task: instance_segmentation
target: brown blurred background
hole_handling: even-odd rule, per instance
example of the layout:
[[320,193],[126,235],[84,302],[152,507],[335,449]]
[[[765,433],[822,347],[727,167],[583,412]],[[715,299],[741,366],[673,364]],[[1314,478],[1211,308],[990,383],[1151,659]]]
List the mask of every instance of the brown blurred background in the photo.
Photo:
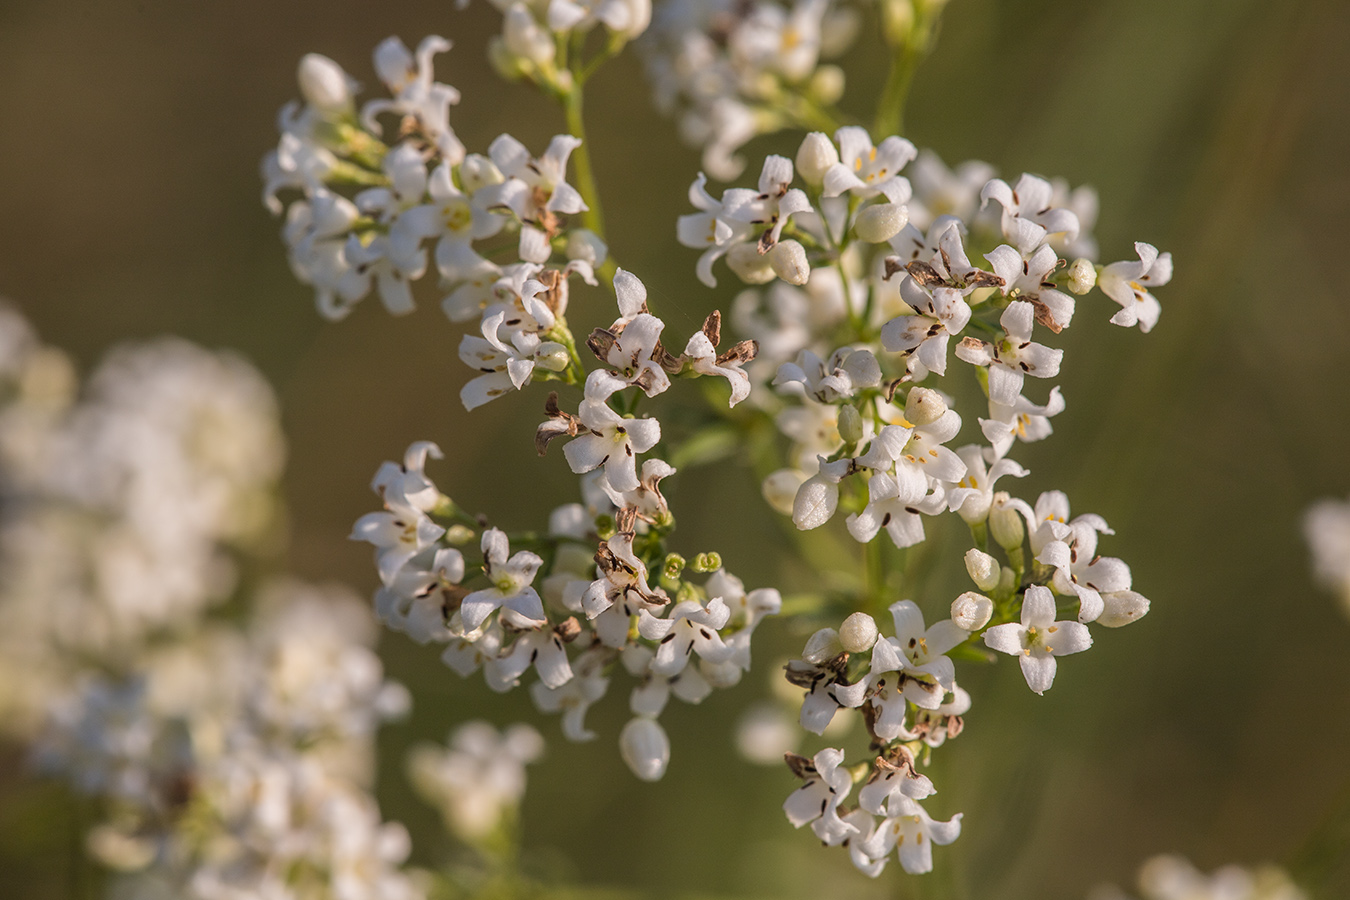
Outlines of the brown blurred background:
[[[1024,169],[1098,187],[1102,260],[1128,259],[1134,239],[1172,251],[1177,267],[1158,330],[1147,336],[1107,325],[1108,311],[1083,303],[1076,327],[1063,335],[1065,412],[1051,441],[1025,449],[1024,495],[1057,486],[1117,528],[1101,550],[1127,559],[1153,613],[1125,631],[1098,630],[1093,652],[1064,662],[1053,692],[1035,698],[1010,663],[961,672],[975,702],[964,734],[938,754],[934,815],[966,814],[961,840],[937,851],[934,876],[905,877],[894,864],[877,883],[853,873],[845,856],[790,830],[778,807],[794,785],[786,769],[754,769],[733,753],[735,714],[767,689],[777,658],[798,649],[806,626],[766,625],[757,668],[739,689],[666,712],[675,758],[661,785],[640,785],[623,767],[614,744],[627,707],[620,684],[591,712],[596,744],[568,746],[548,719],[549,759],[532,770],[524,836],[534,867],[648,896],[1078,898],[1100,881],[1127,883],[1148,854],[1178,850],[1207,870],[1229,861],[1287,860],[1299,853],[1350,780],[1350,627],[1330,597],[1312,588],[1298,517],[1314,498],[1350,493],[1350,314],[1340,269],[1350,230],[1350,79],[1346,69],[1350,6],[1340,0],[952,0],[934,55],[919,72],[908,116],[909,137],[953,162],[979,156],[1011,178]],[[415,438],[438,440],[449,459],[431,472],[460,503],[509,527],[535,526],[536,492],[550,504],[572,499],[560,457],[537,461],[530,443],[538,396],[506,398],[466,419],[456,397],[467,373],[455,356],[458,338],[428,290],[416,315],[393,320],[370,298],[343,324],[323,323],[286,266],[276,221],[260,206],[257,168],[303,52],[324,52],[371,85],[370,49],[384,36],[441,33],[457,42],[436,73],[465,94],[451,121],[472,151],[507,129],[537,150],[564,126],[550,104],[491,75],[482,49],[501,19],[489,4],[414,3],[5,1],[0,14],[0,290],[87,369],[115,342],[169,333],[239,350],[260,366],[281,394],[291,452],[286,494],[294,531],[285,564],[303,576],[373,587],[369,552],[344,540],[351,522],[373,506],[368,477]],[[693,278],[694,253],[675,244],[674,224],[699,161],[650,108],[638,65],[628,56],[602,70],[587,101],[592,141],[614,249],[682,333],[736,293],[729,277],[712,293]],[[413,799],[402,778],[401,748],[468,718],[534,719],[524,690],[501,698],[439,666],[434,652],[390,634],[383,654],[419,698],[413,719],[385,731],[381,803],[422,838],[416,859],[433,864],[444,851],[432,813]],[[681,551],[717,548],[752,588],[787,578],[786,549],[746,470],[683,472],[675,488]],[[0,896],[78,897],[70,810],[52,790],[20,781],[21,753],[7,751],[0,795]],[[851,106],[865,114],[885,73],[878,49],[864,41],[847,62]],[[935,612],[966,585],[952,542],[923,601]],[[576,292],[577,321],[602,319],[603,293]],[[787,137],[751,144],[750,157],[796,147]],[[1344,866],[1320,896],[1350,897]]]

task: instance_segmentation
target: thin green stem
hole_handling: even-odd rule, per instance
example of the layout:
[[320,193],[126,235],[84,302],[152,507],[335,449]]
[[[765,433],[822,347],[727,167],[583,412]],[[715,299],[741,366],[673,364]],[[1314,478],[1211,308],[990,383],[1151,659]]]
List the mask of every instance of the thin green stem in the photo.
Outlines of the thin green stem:
[[874,123],[874,137],[878,139],[903,132],[905,109],[914,75],[918,67],[931,48],[940,15],[940,4],[917,3],[913,20],[907,32],[900,40],[891,61],[890,70],[880,98]]
[[[576,186],[588,208],[581,214],[583,225],[608,245],[605,234],[603,213],[585,132],[583,110],[583,79],[578,75],[573,86],[564,97],[564,108],[569,133],[580,139],[581,143],[571,156],[576,175]],[[617,268],[612,255],[608,255],[599,269],[600,279],[611,284]]]

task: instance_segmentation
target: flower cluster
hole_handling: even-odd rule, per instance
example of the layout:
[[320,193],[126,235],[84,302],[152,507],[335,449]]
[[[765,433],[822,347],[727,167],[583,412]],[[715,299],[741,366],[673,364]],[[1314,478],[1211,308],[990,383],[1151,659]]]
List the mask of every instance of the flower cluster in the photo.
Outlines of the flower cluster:
[[820,0],[733,2],[726,0],[670,0],[659,7],[644,42],[644,61],[657,109],[678,119],[679,132],[686,143],[703,149],[703,167],[719,180],[737,178],[745,164],[735,153],[753,137],[791,127],[813,125],[828,117],[822,109],[837,102],[845,89],[843,69],[820,61],[843,55],[853,45],[862,17],[852,6]]
[[[1028,686],[1039,695],[1052,686],[1059,657],[1089,649],[1089,623],[1118,628],[1148,612],[1124,561],[1098,555],[1099,536],[1113,534],[1101,516],[1071,516],[1068,497],[1049,490],[1030,503],[1001,488],[1029,472],[1011,457],[1017,442],[1043,439],[1066,404],[1057,385],[1044,400],[1029,394],[1035,379],[1055,379],[1063,352],[1038,341],[1038,328],[1053,337],[1071,324],[1078,300],[1096,286],[1120,307],[1110,321],[1147,331],[1157,322],[1159,306],[1150,289],[1170,280],[1171,257],[1139,242],[1135,260],[1100,266],[1090,260],[1095,197],[1028,174],[1009,184],[977,162],[953,170],[894,135],[876,144],[862,128],[807,135],[794,161],[770,155],[755,189],[733,188],[714,199],[699,176],[690,191],[697,211],[679,219],[679,241],[702,251],[696,273],[712,286],[720,259],[744,282],[774,286],[737,297],[732,318],[762,348],[752,379],[778,389],[754,391],[756,407],[789,440],[785,466],[767,475],[764,497],[803,532],[823,527],[843,508],[847,533],[862,545],[883,540],[902,550],[925,540],[925,521],[952,512],[968,526],[974,546],[964,559],[977,588],[953,602],[950,617],[926,629],[920,608],[908,600],[890,605],[896,633],[878,640],[875,623],[859,612],[838,632],[823,629],[788,670],[789,681],[808,689],[801,724],[818,735],[839,708],[859,709],[872,739],[875,761],[853,769],[870,785],[894,785],[880,800],[874,786],[847,815],[839,810],[852,782],[838,750],[792,766],[806,781],[785,807],[794,825],[810,823],[827,845],[847,844],[857,867],[874,876],[895,846],[907,872],[928,871],[930,846],[956,838],[960,821],[932,822],[918,804],[933,786],[913,768],[921,753],[957,733],[971,700],[956,684],[951,653],[973,641],[1018,658]],[[974,441],[952,448],[965,423],[951,394],[938,388],[953,354],[987,398]],[[885,580],[869,585],[865,601],[885,605]]]
[[1303,522],[1304,534],[1311,552],[1314,574],[1320,583],[1339,597],[1345,609],[1350,613],[1350,501],[1340,501],[1328,498],[1319,501],[1306,511]]
[[423,895],[400,868],[411,846],[402,825],[383,822],[367,787],[372,779],[374,733],[380,722],[407,709],[406,691],[385,679],[370,646],[374,634],[360,602],[343,590],[286,583],[272,585],[259,600],[260,611],[245,635],[226,627],[209,628],[192,640],[148,655],[136,675],[118,682],[92,673],[59,702],[35,750],[35,761],[47,773],[67,777],[77,789],[100,800],[108,817],[92,831],[89,844],[100,862],[123,874],[121,889],[133,893],[154,889],[199,900],[253,896],[376,896],[413,899]]
[[525,766],[539,759],[544,751],[544,740],[532,726],[518,722],[500,733],[491,725],[482,721],[471,721],[460,726],[450,734],[446,748],[425,743],[412,749],[408,761],[411,780],[425,799],[440,810],[449,831],[470,844],[481,842],[503,826],[514,822],[526,788]]
[[61,352],[40,346],[6,311],[0,323],[14,326],[4,348],[4,370],[17,386],[0,413],[5,422],[2,465],[7,513],[0,531],[0,703],[7,729],[30,732],[53,690],[71,681],[74,657],[124,669],[152,637],[193,626],[204,610],[229,598],[236,587],[234,551],[264,543],[274,520],[273,491],[284,454],[274,397],[258,373],[239,358],[168,339],[114,351],[90,378],[84,397],[76,402],[73,370]]
[[[388,38],[375,49],[375,66],[393,98],[368,101],[357,114],[352,79],[331,59],[312,53],[301,61],[298,77],[304,104],[292,103],[281,110],[281,144],[264,159],[265,201],[277,215],[284,211],[277,192],[296,189],[304,194],[285,207],[284,238],[295,277],[314,287],[318,309],[326,318],[341,318],[374,290],[390,313],[403,314],[415,309],[412,285],[434,264],[443,294],[442,309],[457,323],[481,316],[481,337],[466,339],[460,354],[471,367],[500,376],[475,387],[465,399],[471,406],[528,382],[534,367],[558,373],[568,362],[567,352],[548,336],[567,307],[567,277],[575,273],[594,284],[593,268],[605,259],[606,247],[593,233],[568,221],[588,207],[566,178],[567,161],[580,140],[559,134],[539,158],[510,135],[500,135],[483,154],[468,154],[448,123],[448,107],[459,100],[457,90],[433,80],[432,57],[451,45],[441,37],[424,38],[414,55],[398,38]],[[391,114],[399,117],[398,143],[385,144],[380,119]],[[505,252],[515,261],[492,262]]]
[[[1179,856],[1163,855],[1147,860],[1138,873],[1141,900],[1306,900],[1307,895],[1294,884],[1283,870],[1271,865],[1252,870],[1235,865],[1225,866],[1206,876],[1187,860]],[[1132,900],[1127,894],[1114,887],[1104,887],[1093,892],[1090,900]]]

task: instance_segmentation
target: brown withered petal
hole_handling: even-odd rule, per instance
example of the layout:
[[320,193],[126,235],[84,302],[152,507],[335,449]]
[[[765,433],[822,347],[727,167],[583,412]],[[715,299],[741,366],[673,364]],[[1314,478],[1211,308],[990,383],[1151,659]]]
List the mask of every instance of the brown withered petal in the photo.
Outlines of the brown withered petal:
[[708,315],[701,329],[715,349],[720,342],[721,314],[719,310],[714,310]]
[[569,643],[576,639],[581,633],[582,629],[577,619],[573,616],[561,622],[553,628],[555,633],[564,643]]
[[813,761],[809,758],[790,751],[784,754],[784,760],[795,776],[805,780],[819,776]]
[[962,716],[948,716],[946,723],[947,738],[955,738],[962,732],[964,725]]
[[601,362],[607,362],[609,353],[617,341],[617,337],[611,330],[596,327],[586,339],[586,345]]
[[1038,299],[1030,299],[1034,312],[1035,321],[1051,330],[1053,333],[1060,333],[1063,327],[1056,322],[1051,311],[1048,306]]
[[717,365],[726,367],[730,363],[743,364],[752,360],[757,356],[759,348],[758,342],[752,339],[741,341],[736,344],[725,353],[717,357],[715,361]]
[[946,285],[945,281],[932,266],[925,262],[915,260],[904,267],[909,275],[915,279],[918,283],[924,286],[937,285]]
[[884,259],[884,273],[883,280],[888,280],[894,275],[901,271],[905,271],[905,267],[901,262],[899,256],[889,256]]
[[773,237],[772,233],[772,229],[767,229],[761,236],[757,243],[757,250],[760,255],[767,254],[776,242]]
[[670,374],[678,374],[683,368],[686,362],[684,355],[676,356],[671,355],[659,341],[652,354],[652,360]]
[[637,515],[637,511],[635,507],[626,507],[618,511],[615,518],[616,528],[619,533],[634,533]]

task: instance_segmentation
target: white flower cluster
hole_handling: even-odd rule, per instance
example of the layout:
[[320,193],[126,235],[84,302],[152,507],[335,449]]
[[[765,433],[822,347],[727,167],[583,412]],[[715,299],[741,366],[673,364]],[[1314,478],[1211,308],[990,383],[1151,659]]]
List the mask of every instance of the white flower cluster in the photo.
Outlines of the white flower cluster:
[[551,91],[564,94],[576,86],[576,77],[567,66],[567,53],[559,53],[559,46],[578,40],[584,41],[585,35],[599,25],[604,25],[608,36],[607,56],[617,52],[625,42],[635,39],[647,29],[652,17],[652,0],[503,0],[491,0],[503,15],[502,33],[488,44],[489,58],[499,73],[509,79],[528,79]]
[[451,732],[446,748],[425,743],[412,749],[408,761],[411,780],[425,799],[440,810],[449,831],[470,844],[477,844],[505,825],[514,825],[526,788],[525,766],[539,759],[544,752],[544,741],[536,729],[519,722],[501,732],[484,721],[470,721]]
[[7,727],[26,731],[44,708],[49,691],[69,680],[70,661],[77,656],[115,666],[127,664],[153,636],[191,625],[206,608],[230,597],[236,583],[232,549],[263,542],[273,521],[273,492],[284,454],[273,393],[256,372],[239,358],[167,339],[114,351],[90,379],[84,398],[75,403],[72,370],[59,351],[39,347],[30,336],[4,346],[3,371],[16,373],[17,390],[4,405],[3,480],[10,494],[0,533],[0,703]]
[[[540,427],[540,447],[559,435],[574,435],[564,454],[573,471],[582,475],[587,504],[568,504],[551,513],[548,534],[516,540],[534,548],[512,552],[509,536],[461,513],[423,473],[427,458],[441,453],[426,441],[411,446],[402,464],[384,463],[373,484],[386,509],[360,518],[352,537],[373,543],[382,583],[375,604],[384,623],[420,642],[445,642],[442,661],[464,678],[481,670],[490,689],[503,693],[515,687],[532,667],[537,675],[530,694],[542,713],[561,714],[564,736],[577,742],[595,738],[583,721],[588,708],[607,692],[612,674],[623,669],[635,680],[629,703],[634,716],[620,734],[621,754],[635,774],[647,781],[662,778],[669,760],[670,743],[658,720],[671,695],[691,704],[701,702],[714,688],[734,686],[750,667],[750,641],[759,621],[781,608],[776,589],[746,591],[741,581],[721,569],[715,554],[700,554],[692,570],[712,573],[701,586],[685,579],[686,561],[663,547],[674,520],[659,485],[674,469],[660,459],[647,459],[638,474],[635,455],[655,446],[660,430],[656,419],[623,418],[606,404],[615,391],[627,387],[621,372],[598,370],[587,379],[587,393],[578,416],[562,412],[550,397],[550,420]],[[636,361],[627,373],[634,386],[666,375],[660,368],[645,368]],[[459,548],[478,536],[482,566],[469,569]],[[635,307],[630,322],[636,328],[660,329],[659,320]],[[620,297],[641,286],[631,275],[619,273]],[[633,334],[621,329],[613,344]]]
[[850,48],[859,30],[862,16],[851,6],[826,0],[796,0],[782,3],[771,0],[669,0],[659,6],[646,38],[643,59],[659,111],[677,118],[681,137],[690,145],[703,148],[703,167],[716,178],[727,181],[740,175],[745,162],[735,153],[755,136],[794,126],[814,126],[824,116],[819,107],[833,105],[844,92],[844,73],[837,65],[820,64],[822,60],[841,56]]
[[[987,648],[1017,656],[1029,687],[1039,695],[1053,684],[1058,658],[1090,647],[1089,622],[1117,628],[1148,611],[1125,562],[1097,554],[1099,535],[1113,533],[1099,515],[1071,516],[1068,497],[1058,491],[1043,492],[1033,504],[999,489],[999,481],[1029,474],[1009,456],[1016,442],[1044,439],[1065,403],[1057,386],[1042,406],[1023,394],[1031,378],[1052,379],[1059,374],[1062,351],[1036,342],[1036,325],[1055,335],[1071,323],[1077,300],[1095,285],[1121,306],[1110,321],[1150,330],[1160,308],[1149,289],[1170,279],[1171,257],[1137,243],[1138,261],[1099,266],[1082,256],[1070,263],[1059,254],[1091,252],[1094,196],[1026,174],[1010,186],[981,163],[968,163],[953,171],[897,136],[875,144],[862,128],[807,135],[795,162],[773,155],[765,161],[757,189],[729,188],[719,201],[706,192],[701,174],[690,193],[698,212],[680,218],[680,242],[703,250],[697,273],[710,286],[718,259],[749,284],[777,281],[764,298],[743,294],[733,309],[735,322],[762,348],[754,381],[771,380],[779,392],[755,391],[758,406],[791,442],[787,465],[764,480],[765,498],[804,531],[820,528],[845,508],[847,532],[861,544],[884,537],[901,550],[924,541],[926,519],[952,511],[969,526],[975,546],[964,559],[977,588],[953,602],[949,618],[925,629],[922,613],[910,600],[894,604],[895,635],[879,640],[870,617],[817,633],[788,678],[809,691],[802,712],[802,726],[819,734],[839,708],[860,709],[877,753],[867,783],[894,783],[896,793],[867,793],[852,813],[836,814],[851,782],[840,756],[793,764],[806,783],[786,806],[793,824],[811,823],[826,844],[847,844],[859,869],[875,875],[894,846],[906,871],[928,871],[931,843],[955,839],[960,820],[933,823],[917,804],[933,786],[913,773],[913,759],[957,732],[971,699],[956,685],[950,652],[980,636]],[[940,389],[952,343],[988,399],[975,441],[951,450],[964,420]],[[1002,562],[989,553],[991,543],[1002,549]],[[971,263],[981,253],[987,269]],[[1068,605],[1062,619],[1056,597]]]
[[1303,522],[1304,534],[1310,549],[1315,577],[1326,588],[1336,593],[1346,611],[1350,614],[1350,502],[1326,498],[1317,502],[1306,511]]
[[[555,137],[543,155],[536,158],[519,141],[503,133],[484,154],[467,154],[448,123],[448,107],[460,97],[453,88],[433,81],[432,56],[450,47],[445,39],[431,35],[412,53],[396,38],[388,38],[375,49],[375,66],[394,98],[371,100],[356,114],[352,79],[333,60],[311,53],[299,65],[299,84],[305,101],[282,109],[280,145],[264,159],[265,202],[279,215],[283,208],[276,195],[285,188],[304,192],[286,208],[283,235],[295,277],[315,288],[318,310],[329,319],[341,318],[374,289],[391,314],[411,313],[415,306],[411,284],[428,273],[430,252],[444,295],[442,309],[457,323],[481,316],[481,337],[466,338],[460,355],[472,368],[498,376],[478,383],[464,398],[470,407],[526,383],[535,367],[557,373],[567,365],[568,352],[548,335],[567,305],[567,278],[574,273],[594,284],[593,268],[604,260],[607,248],[592,232],[571,226],[568,220],[588,207],[566,179],[567,160],[580,141],[566,134]],[[385,145],[378,117],[388,112],[402,116],[397,145]],[[517,261],[498,265],[483,254],[512,251]],[[359,188],[350,198],[340,191]]]
[[404,688],[384,679],[364,605],[343,589],[310,587],[287,582],[266,589],[246,636],[226,627],[210,629],[194,640],[147,656],[138,674],[120,682],[95,674],[59,703],[34,753],[39,767],[103,801],[109,817],[94,830],[90,844],[102,863],[127,874],[124,889],[152,883],[170,887],[174,896],[212,900],[265,896],[282,898],[375,896],[414,899],[422,894],[399,868],[410,850],[408,835],[398,823],[383,823],[367,787],[372,778],[374,732],[382,721],[407,709]]
[[170,339],[115,350],[91,378],[78,402],[73,369],[61,352],[42,346],[18,314],[0,308],[0,587],[0,720],[11,737],[33,742],[33,762],[94,798],[103,817],[85,841],[99,861],[123,874],[110,886],[115,896],[168,896],[218,900],[263,896],[279,898],[421,897],[412,880],[400,868],[410,844],[402,826],[382,823],[371,794],[375,729],[408,706],[406,690],[387,681],[372,648],[375,628],[361,602],[342,590],[275,581],[260,591],[246,626],[204,618],[215,604],[235,596],[235,556],[264,549],[272,533],[275,484],[284,454],[275,399],[260,375],[240,359]]
[[[1204,874],[1184,857],[1164,855],[1149,859],[1139,870],[1139,887],[1141,900],[1307,900],[1307,896],[1279,867],[1267,866],[1252,870],[1236,865],[1225,866],[1208,875]],[[1130,896],[1115,887],[1104,887],[1093,892],[1090,900],[1131,900]]]

